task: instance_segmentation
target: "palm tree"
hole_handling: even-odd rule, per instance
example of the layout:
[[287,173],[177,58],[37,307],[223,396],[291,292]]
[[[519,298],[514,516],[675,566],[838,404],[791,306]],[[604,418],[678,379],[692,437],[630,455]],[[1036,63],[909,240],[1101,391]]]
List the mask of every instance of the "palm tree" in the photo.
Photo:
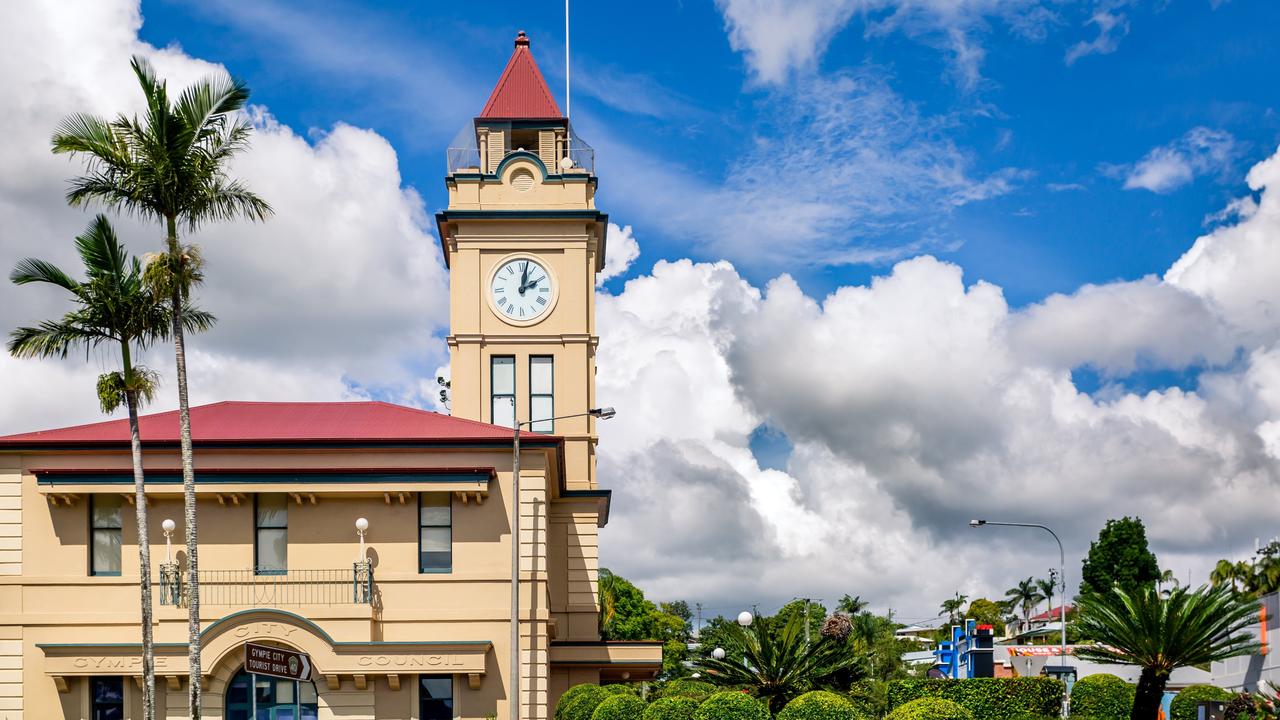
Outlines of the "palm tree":
[[742,662],[704,657],[694,663],[707,681],[722,687],[749,687],[754,695],[768,703],[773,714],[779,712],[789,700],[813,688],[817,681],[855,668],[858,660],[855,649],[861,643],[848,643],[846,637],[822,635],[814,642],[806,644],[804,636],[805,618],[799,612],[788,616],[780,632],[774,632],[781,618],[757,617],[748,629],[733,625],[727,627],[729,637],[737,652],[729,654],[742,656]]
[[[101,375],[96,386],[102,411],[109,414],[125,404],[129,415],[139,553],[143,663],[143,719],[155,719],[154,649],[152,623],[151,569],[147,509],[138,418],[139,405],[152,399],[156,386],[156,374],[133,362],[133,354],[168,334],[169,318],[165,306],[144,285],[139,260],[130,257],[105,217],[99,214],[75,242],[88,279],[79,282],[53,264],[34,258],[20,261],[9,277],[15,284],[46,283],[68,290],[77,308],[58,319],[13,330],[6,349],[16,357],[65,357],[74,349],[90,350],[101,345],[119,346],[122,369]],[[212,320],[206,314],[192,310],[183,318],[192,328],[207,326]]]
[[960,612],[964,607],[967,600],[967,596],[961,594],[957,591],[954,597],[946,600],[941,603],[939,616],[947,614],[949,623],[954,625]]
[[95,201],[165,225],[165,249],[148,264],[145,277],[155,291],[168,299],[171,310],[171,332],[175,349],[189,581],[189,654],[190,672],[189,707],[191,720],[200,720],[200,630],[196,504],[185,353],[185,307],[193,287],[202,279],[198,249],[179,242],[178,225],[191,232],[208,222],[243,217],[253,221],[264,220],[272,213],[269,205],[240,182],[227,176],[226,163],[247,147],[252,125],[240,115],[250,93],[245,84],[222,75],[205,78],[186,89],[172,104],[165,85],[145,59],[134,56],[131,64],[147,104],[143,118],[120,116],[112,121],[84,114],[71,115],[60,124],[52,139],[53,151],[87,157],[87,174],[72,180],[67,199],[74,206]]
[[1076,656],[1089,661],[1138,665],[1142,668],[1130,720],[1155,720],[1169,676],[1176,668],[1202,665],[1257,652],[1261,647],[1245,629],[1257,621],[1258,607],[1255,601],[1236,597],[1228,587],[1175,588],[1164,598],[1153,586],[1129,592],[1117,586],[1108,594],[1089,593],[1081,596],[1077,624],[1082,635],[1096,644],[1076,649]]
[[1020,607],[1022,615],[1023,625],[1022,630],[1026,630],[1029,625],[1032,610],[1043,598],[1039,591],[1034,578],[1029,576],[1024,580],[1019,581],[1018,585],[1006,591],[1010,608]]
[[1056,570],[1050,569],[1048,578],[1042,578],[1035,581],[1036,588],[1047,602],[1050,615],[1050,619],[1052,619],[1053,602],[1052,601],[1057,585]]

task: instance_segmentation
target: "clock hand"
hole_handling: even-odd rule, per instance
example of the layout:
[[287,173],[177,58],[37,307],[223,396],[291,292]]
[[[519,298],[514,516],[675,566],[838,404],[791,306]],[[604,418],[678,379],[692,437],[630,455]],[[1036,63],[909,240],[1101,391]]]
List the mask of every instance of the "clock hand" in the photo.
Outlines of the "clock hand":
[[528,287],[528,263],[526,262],[522,268],[521,283],[518,292],[522,295]]

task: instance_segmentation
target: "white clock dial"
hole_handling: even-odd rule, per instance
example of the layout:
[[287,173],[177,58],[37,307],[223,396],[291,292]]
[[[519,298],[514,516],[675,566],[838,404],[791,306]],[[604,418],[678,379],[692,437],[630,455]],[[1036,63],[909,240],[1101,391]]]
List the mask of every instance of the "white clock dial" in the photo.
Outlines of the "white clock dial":
[[541,317],[552,306],[555,291],[552,278],[543,265],[530,258],[513,258],[500,265],[493,275],[490,292],[493,306],[502,317],[518,322],[530,321]]

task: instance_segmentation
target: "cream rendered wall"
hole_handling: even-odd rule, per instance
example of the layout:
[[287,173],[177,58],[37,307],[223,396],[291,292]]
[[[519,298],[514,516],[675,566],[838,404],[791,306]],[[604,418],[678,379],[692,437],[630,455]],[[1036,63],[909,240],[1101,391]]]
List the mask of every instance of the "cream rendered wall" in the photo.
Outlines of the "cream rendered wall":
[[[516,357],[516,415],[522,421],[530,418],[528,378],[529,358],[537,354],[554,356],[554,409],[556,416],[583,413],[596,406],[595,379],[596,331],[594,301],[596,269],[604,228],[597,219],[502,217],[502,210],[594,210],[595,182],[544,180],[544,169],[535,159],[510,157],[496,179],[449,179],[450,210],[494,210],[494,216],[450,221],[442,238],[451,272],[451,347],[452,414],[492,423],[490,371],[491,358],[497,354]],[[597,510],[594,504],[569,503],[581,512],[565,511],[565,500],[548,500],[551,479],[534,485],[522,472],[522,573],[541,570],[523,581],[533,583],[521,595],[533,594],[521,607],[550,614],[556,639],[598,640],[598,607],[595,587],[598,575]],[[537,323],[522,325],[507,323],[490,305],[491,273],[513,255],[533,257],[547,268],[558,288],[557,302]],[[566,687],[567,673],[549,667],[551,626],[539,629],[536,621],[522,630],[523,688],[526,717],[541,719]],[[595,418],[583,417],[557,421],[552,433],[564,438],[565,486],[570,489],[595,489]],[[522,192],[511,182],[514,175],[532,173],[536,181],[531,189]],[[582,674],[588,680],[599,679],[589,671]]]
[[[337,641],[491,641],[479,690],[470,690],[464,677],[454,685],[467,720],[505,714],[509,624],[511,461],[509,449],[496,448],[461,450],[292,450],[196,449],[197,473],[204,469],[421,468],[493,467],[498,474],[482,504],[453,498],[453,572],[442,574],[418,574],[417,496],[407,492],[403,504],[393,491],[389,503],[381,490],[335,494],[318,485],[285,485],[279,489],[298,492],[301,503],[291,497],[289,508],[289,568],[349,569],[359,552],[353,519],[369,518],[368,546],[379,594],[377,607],[353,605],[281,607],[312,620]],[[81,717],[88,685],[82,678],[68,677],[68,693],[59,693],[45,670],[46,658],[36,643],[138,643],[137,540],[131,505],[124,504],[122,577],[88,577],[88,499],[53,505],[28,469],[131,469],[127,451],[0,455],[0,496],[20,500],[23,510],[20,563],[26,575],[0,575],[0,720],[7,720],[23,709],[30,718]],[[524,454],[523,495],[525,646],[531,659],[545,665],[549,611],[545,599],[548,483],[555,470],[553,452],[531,448]],[[198,502],[202,570],[246,570],[253,565],[253,495],[234,500],[202,494]],[[400,690],[391,690],[383,676],[369,675],[366,690],[357,690],[351,676],[343,677],[339,691],[320,690],[330,718],[410,718],[395,707],[409,708],[416,675],[400,675]],[[149,485],[153,579],[166,556],[161,521],[168,516],[179,524],[172,547],[176,556],[185,557],[180,486]],[[186,609],[157,604],[155,634],[157,643],[186,642]],[[186,716],[187,685],[183,677],[177,691],[169,691],[162,666],[158,672],[162,717],[178,718]],[[148,452],[144,461],[149,470],[177,469],[178,459],[173,451]],[[201,615],[206,625],[245,607],[215,604],[207,593]],[[229,658],[217,666],[206,656],[206,672],[225,679],[238,668],[238,659]],[[209,718],[220,717],[221,691],[216,681],[206,695]],[[535,671],[534,701],[547,697],[545,672]],[[99,489],[110,494],[131,494],[131,485]],[[130,682],[130,697],[141,700]]]

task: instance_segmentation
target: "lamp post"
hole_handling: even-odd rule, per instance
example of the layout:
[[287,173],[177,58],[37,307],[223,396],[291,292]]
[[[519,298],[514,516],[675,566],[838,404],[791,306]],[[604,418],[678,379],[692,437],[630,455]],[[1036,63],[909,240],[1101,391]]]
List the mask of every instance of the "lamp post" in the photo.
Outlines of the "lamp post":
[[[1017,527],[1041,529],[1049,533],[1058,544],[1060,555],[1060,563],[1059,576],[1061,581],[1062,601],[1060,608],[1061,641],[1060,648],[1060,662],[1065,668],[1066,644],[1066,621],[1065,617],[1067,598],[1067,591],[1065,569],[1065,553],[1060,539],[1056,533],[1048,527],[1040,524],[1029,523],[1001,522],[975,519],[970,521],[969,526],[975,529],[985,526]],[[1062,709],[1063,718],[1067,716],[1068,702],[1067,695],[1064,693]]]
[[176,528],[176,523],[171,519],[165,519],[162,523],[162,528],[166,543],[166,563],[172,562],[171,541],[172,534]]
[[[604,420],[616,416],[616,411],[611,407],[592,408],[586,412],[521,422],[517,420],[513,422],[513,432],[511,534],[512,538],[511,587],[511,640],[510,669],[511,677],[510,720],[520,720],[520,649],[519,604],[520,542],[520,461],[521,429],[534,423],[583,417],[593,417]],[[513,418],[516,416],[513,399]]]
[[354,522],[359,539],[359,553],[358,562],[364,562],[366,553],[365,550],[365,541],[366,533],[369,527],[369,522],[365,517],[360,517]]

